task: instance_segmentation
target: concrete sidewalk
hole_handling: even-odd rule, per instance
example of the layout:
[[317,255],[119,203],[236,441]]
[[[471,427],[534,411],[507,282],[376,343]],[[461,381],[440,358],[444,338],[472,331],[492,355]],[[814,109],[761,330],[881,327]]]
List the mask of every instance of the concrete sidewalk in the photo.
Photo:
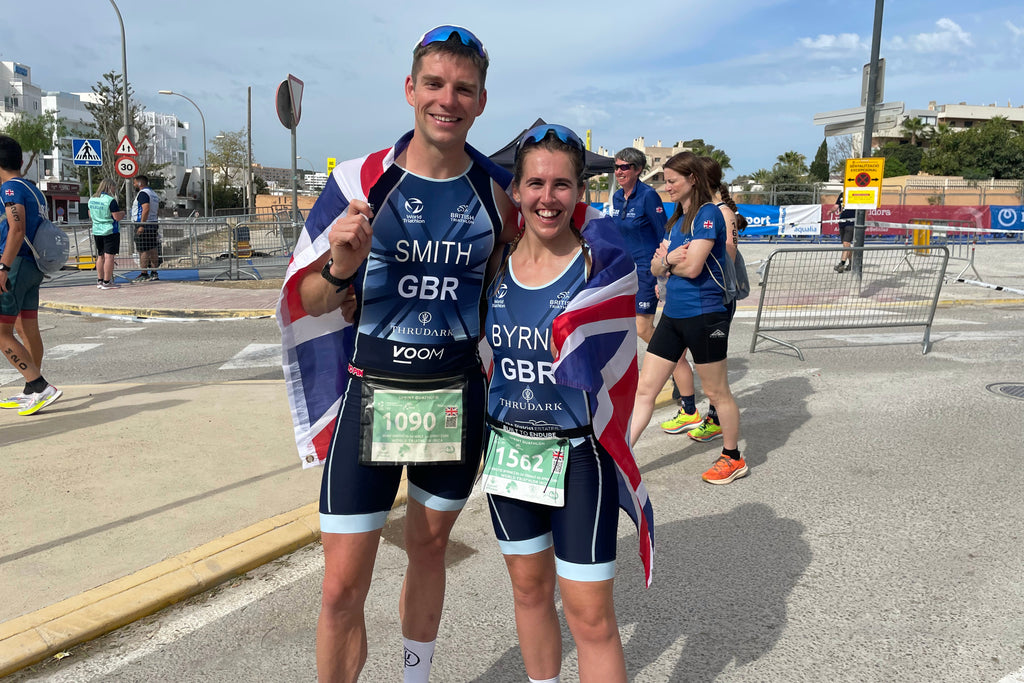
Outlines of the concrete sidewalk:
[[[6,475],[0,484],[0,514],[9,532],[0,538],[0,677],[207,589],[319,538],[317,500],[321,469],[302,470],[296,457],[283,381],[226,383],[65,386],[62,400],[30,421],[0,412],[0,439]],[[40,295],[45,310],[82,314],[176,319],[272,317],[279,291],[165,281],[98,290],[89,276],[85,285],[44,287]],[[981,245],[976,264],[986,283],[1024,290],[1024,245]],[[1020,303],[1024,296],[990,287],[953,283],[942,288],[942,306]],[[749,266],[787,244],[740,244]],[[739,308],[757,310],[757,288]],[[658,404],[666,405],[669,396],[663,392]]]

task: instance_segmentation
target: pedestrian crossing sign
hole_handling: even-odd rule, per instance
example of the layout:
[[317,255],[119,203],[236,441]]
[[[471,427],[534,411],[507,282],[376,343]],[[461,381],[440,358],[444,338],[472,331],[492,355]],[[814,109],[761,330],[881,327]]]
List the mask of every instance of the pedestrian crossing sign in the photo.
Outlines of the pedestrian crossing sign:
[[102,166],[102,144],[100,139],[76,139],[72,138],[72,144],[73,164],[81,166]]

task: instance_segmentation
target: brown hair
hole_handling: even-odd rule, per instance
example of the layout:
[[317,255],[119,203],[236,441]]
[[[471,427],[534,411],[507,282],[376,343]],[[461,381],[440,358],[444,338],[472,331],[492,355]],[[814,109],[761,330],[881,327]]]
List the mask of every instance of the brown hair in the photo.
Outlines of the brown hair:
[[683,219],[682,233],[691,233],[695,215],[700,207],[711,201],[712,194],[708,180],[707,170],[701,158],[691,152],[685,151],[672,156],[664,163],[664,168],[670,169],[682,175],[692,175],[694,179],[694,185],[690,201],[691,212],[684,212],[682,201],[677,202],[675,209],[666,226],[666,231],[670,231],[678,220]]
[[457,34],[453,32],[446,41],[438,41],[430,43],[426,46],[418,45],[414,48],[411,75],[414,84],[420,71],[423,57],[437,53],[441,53],[470,60],[477,69],[480,76],[480,91],[484,91],[487,71],[489,64],[489,57],[480,55],[476,48],[465,45]]

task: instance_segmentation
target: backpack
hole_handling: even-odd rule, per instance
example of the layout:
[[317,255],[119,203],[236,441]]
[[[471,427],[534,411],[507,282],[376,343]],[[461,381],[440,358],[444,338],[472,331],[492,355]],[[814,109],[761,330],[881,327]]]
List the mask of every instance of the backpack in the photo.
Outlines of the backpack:
[[735,261],[727,256],[722,264],[713,254],[708,254],[718,264],[723,276],[724,283],[719,283],[712,273],[712,278],[723,290],[723,303],[728,305],[735,300],[742,300],[750,294],[750,285],[744,259],[737,248]]
[[[38,269],[46,275],[61,270],[68,260],[70,251],[70,241],[66,233],[55,225],[43,214],[44,198],[41,203],[37,197],[37,203],[40,214],[40,220],[36,232],[34,242],[29,240],[26,233],[25,241],[33,254]],[[14,178],[34,191],[33,196],[39,190],[20,178]]]

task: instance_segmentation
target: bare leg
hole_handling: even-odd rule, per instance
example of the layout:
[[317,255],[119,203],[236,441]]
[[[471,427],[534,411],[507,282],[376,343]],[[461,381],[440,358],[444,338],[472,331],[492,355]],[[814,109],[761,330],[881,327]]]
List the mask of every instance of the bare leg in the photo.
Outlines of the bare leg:
[[680,359],[673,370],[672,377],[681,396],[689,396],[695,394],[695,388],[693,372],[684,352],[683,356]]
[[367,644],[364,614],[364,604],[369,589],[380,536],[380,530],[370,532],[351,534],[321,534],[325,557],[325,569],[321,610],[318,623],[316,648],[318,679],[319,683],[355,683],[367,658]]
[[580,682],[586,683],[599,681],[603,683],[625,683],[627,679],[622,645],[617,625],[613,600],[613,579],[596,582],[578,582],[559,577],[559,583],[567,621],[577,646],[578,654]]
[[638,314],[636,317],[636,323],[638,335],[645,343],[649,343],[652,337],[654,330],[654,314]]
[[14,323],[0,323],[0,350],[11,366],[18,370],[26,382],[31,382],[41,378],[41,373],[33,360],[28,349],[20,343],[14,335]]
[[15,322],[15,328],[18,336],[28,352],[30,357],[37,368],[41,371],[41,365],[43,357],[44,349],[43,343],[39,329],[37,318],[26,318],[22,315],[19,315]]
[[403,636],[413,640],[426,643],[436,639],[443,605],[446,579],[445,554],[451,529],[460,511],[438,511],[426,507],[411,498],[408,503],[405,524],[405,543],[409,562],[402,590],[399,606]]
[[648,425],[652,416],[656,399],[658,395],[672,373],[676,363],[649,353],[645,356],[639,380],[630,427],[630,444],[634,446],[641,434]]
[[562,644],[560,627],[554,603],[555,569],[553,548],[548,549],[531,555],[506,555],[505,558],[512,584],[517,632],[527,675],[535,680],[545,680],[559,676],[562,657]]
[[716,407],[722,432],[724,448],[734,449],[738,447],[739,425],[740,418],[738,407],[728,385],[727,374],[727,359],[715,362],[695,365],[696,369],[701,381],[703,389],[712,404]]

